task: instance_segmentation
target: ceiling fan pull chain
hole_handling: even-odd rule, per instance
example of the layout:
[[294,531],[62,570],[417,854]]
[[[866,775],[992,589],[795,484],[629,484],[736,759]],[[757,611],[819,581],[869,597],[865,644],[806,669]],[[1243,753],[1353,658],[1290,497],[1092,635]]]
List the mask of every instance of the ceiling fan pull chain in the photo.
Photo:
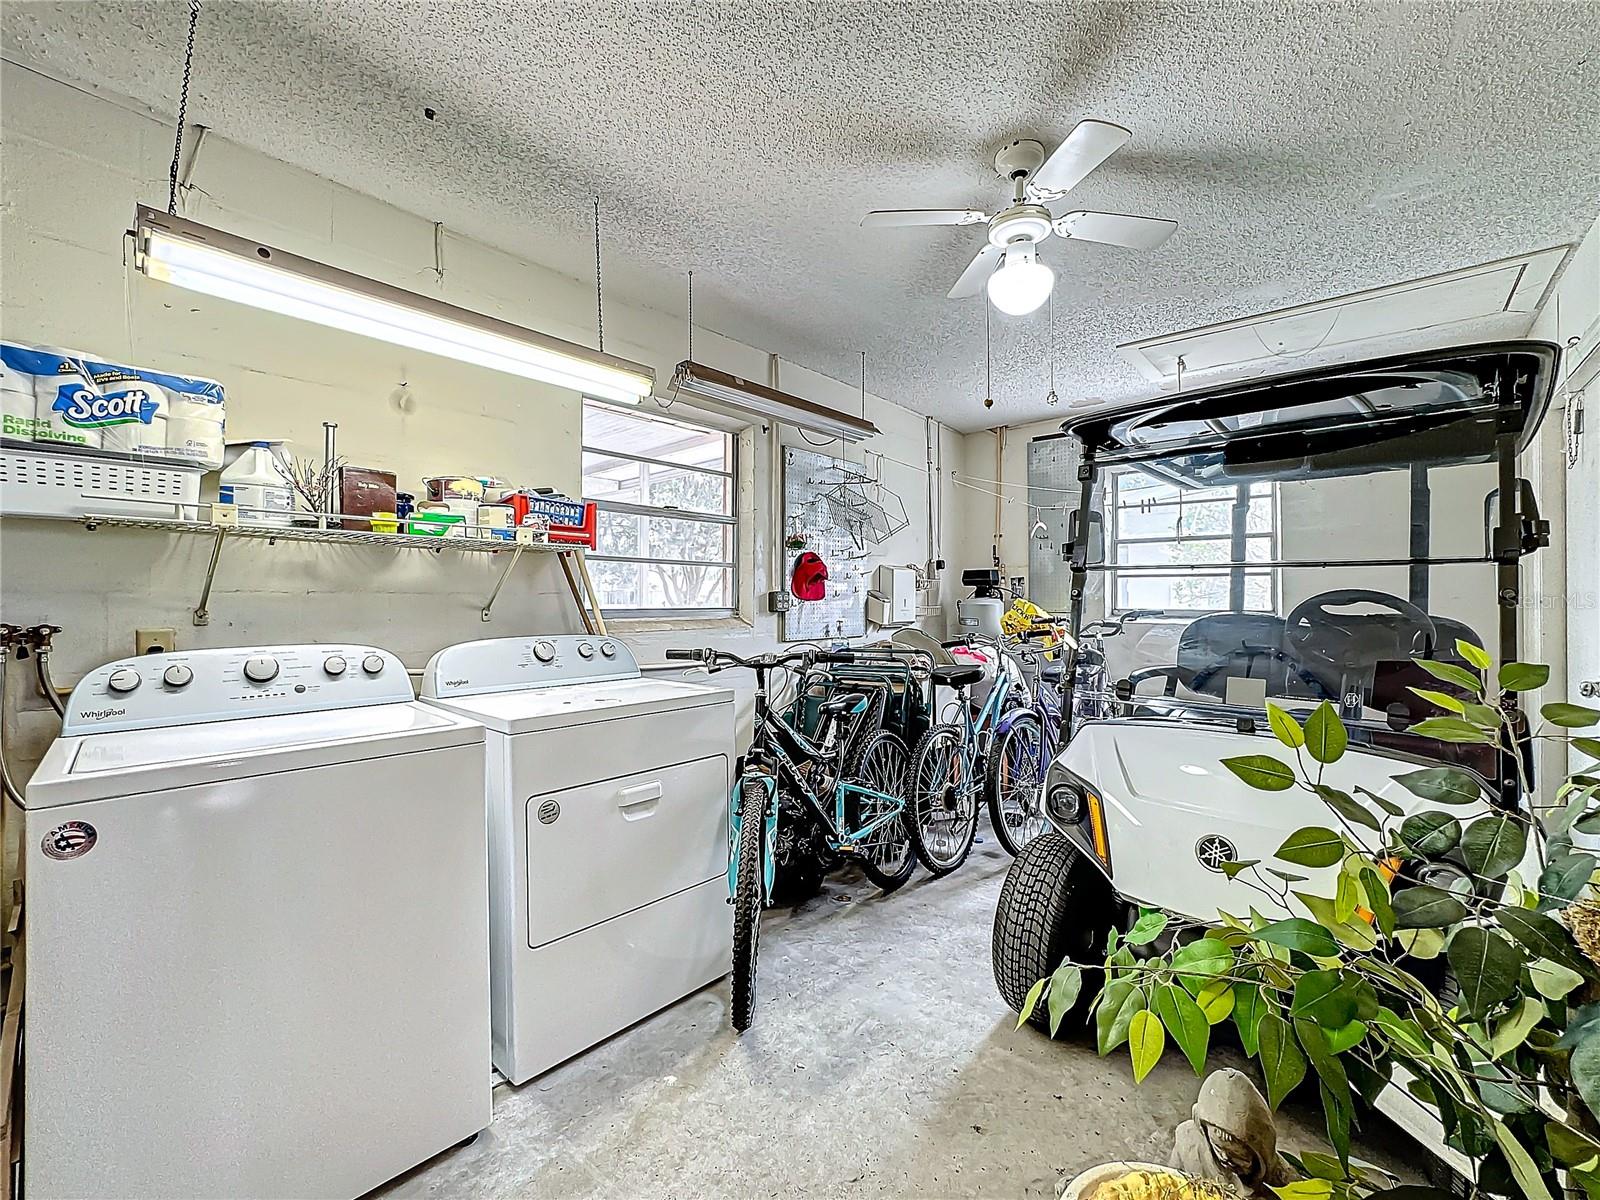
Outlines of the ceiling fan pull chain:
[[688,359],[694,362],[693,343],[694,320],[693,315],[693,270],[687,272],[687,341]]
[[603,292],[600,217],[600,202],[597,194],[593,200],[596,273],[597,313],[597,349],[604,352]]
[[182,73],[176,125],[174,150],[169,173],[169,214],[177,216],[177,200],[180,163],[191,75],[197,22],[201,6],[200,0],[190,0],[186,45]]

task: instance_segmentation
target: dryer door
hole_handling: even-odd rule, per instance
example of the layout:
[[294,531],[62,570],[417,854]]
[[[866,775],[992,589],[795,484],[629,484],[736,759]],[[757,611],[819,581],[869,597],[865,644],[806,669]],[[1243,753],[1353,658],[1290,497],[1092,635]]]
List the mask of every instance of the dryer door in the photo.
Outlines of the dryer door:
[[726,873],[728,857],[727,812],[728,759],[720,755],[530,797],[525,808],[527,858],[528,946],[536,948]]

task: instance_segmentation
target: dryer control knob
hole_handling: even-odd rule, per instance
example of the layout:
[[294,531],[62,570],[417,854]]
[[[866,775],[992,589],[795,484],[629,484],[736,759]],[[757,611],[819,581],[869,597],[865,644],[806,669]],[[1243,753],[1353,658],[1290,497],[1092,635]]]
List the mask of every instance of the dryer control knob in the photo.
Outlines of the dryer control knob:
[[554,644],[547,640],[540,640],[533,645],[533,654],[539,662],[546,663],[552,662],[556,653]]
[[187,666],[177,664],[167,667],[163,674],[163,682],[170,687],[180,688],[189,684],[193,678],[193,670]]
[[347,669],[347,661],[343,656],[333,655],[324,660],[323,669],[328,676],[335,677],[343,675]]
[[602,643],[600,649],[603,656],[609,659],[615,657],[617,651],[614,642],[607,641]]
[[361,664],[363,672],[370,676],[375,676],[381,673],[385,665],[383,657],[377,654],[368,654],[363,659]]
[[590,643],[586,641],[580,643],[577,647],[577,651],[580,656],[585,659],[592,659],[595,652],[594,646]]
[[270,657],[254,657],[249,659],[244,663],[243,672],[246,679],[256,683],[268,683],[276,678],[280,669],[277,661]]
[[141,680],[139,673],[131,668],[121,668],[112,672],[108,680],[108,686],[111,692],[122,694],[130,693],[139,687]]

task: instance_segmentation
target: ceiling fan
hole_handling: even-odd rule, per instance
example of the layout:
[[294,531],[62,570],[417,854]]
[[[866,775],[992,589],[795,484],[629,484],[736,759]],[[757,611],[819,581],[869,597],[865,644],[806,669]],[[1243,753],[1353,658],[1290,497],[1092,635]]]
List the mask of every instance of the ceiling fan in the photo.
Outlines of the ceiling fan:
[[1085,211],[1054,215],[1047,205],[1060,199],[1131,138],[1131,131],[1107,121],[1081,120],[1048,158],[1040,141],[1017,138],[1000,149],[995,158],[995,171],[1013,187],[1012,203],[992,216],[980,210],[960,209],[875,210],[860,222],[866,227],[970,225],[987,222],[988,243],[965,269],[948,294],[951,299],[973,296],[986,286],[990,301],[1006,314],[1022,315],[1040,308],[1053,289],[1054,272],[1037,258],[1037,245],[1051,235],[1138,249],[1152,249],[1167,240],[1178,226],[1175,221],[1144,216]]

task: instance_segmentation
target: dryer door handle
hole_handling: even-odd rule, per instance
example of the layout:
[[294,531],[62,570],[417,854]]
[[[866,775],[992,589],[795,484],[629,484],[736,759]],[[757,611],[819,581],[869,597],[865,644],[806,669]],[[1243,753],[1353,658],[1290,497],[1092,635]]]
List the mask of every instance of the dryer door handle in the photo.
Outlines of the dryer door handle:
[[621,789],[618,795],[618,807],[623,811],[624,819],[635,820],[644,818],[653,814],[663,794],[662,784],[658,781]]

